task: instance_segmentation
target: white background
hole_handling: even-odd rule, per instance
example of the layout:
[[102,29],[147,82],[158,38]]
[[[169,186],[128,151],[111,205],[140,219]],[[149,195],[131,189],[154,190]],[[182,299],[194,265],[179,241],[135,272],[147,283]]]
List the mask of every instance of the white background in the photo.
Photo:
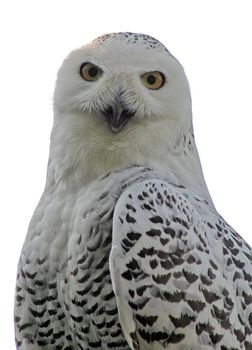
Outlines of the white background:
[[191,85],[196,139],[200,154],[207,183],[217,208],[224,218],[248,241],[252,244],[251,227],[252,208],[251,201],[252,196],[251,183],[252,176],[251,165],[252,139],[251,134],[252,104],[252,19],[251,1],[239,0],[199,0],[105,1],[25,0],[19,1],[10,0],[1,2],[0,15],[0,57],[1,61],[0,68],[1,100],[0,105],[1,119],[0,123],[1,177],[1,251],[0,258],[1,296],[0,329],[1,349],[5,350],[14,349],[12,315],[16,267],[20,251],[33,210],[43,190],[48,153],[50,131],[52,124],[52,97],[57,69],[69,51],[88,42],[103,33],[117,31],[134,31],[149,34],[160,40],[183,64]]

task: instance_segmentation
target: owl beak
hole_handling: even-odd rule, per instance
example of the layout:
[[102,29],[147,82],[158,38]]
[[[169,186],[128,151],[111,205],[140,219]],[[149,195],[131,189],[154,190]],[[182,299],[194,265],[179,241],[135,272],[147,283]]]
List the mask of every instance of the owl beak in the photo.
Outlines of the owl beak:
[[127,123],[130,118],[134,115],[134,112],[127,110],[129,109],[124,109],[120,103],[121,102],[115,102],[106,108],[105,110],[101,111],[102,113],[105,117],[108,125],[114,133],[120,132]]

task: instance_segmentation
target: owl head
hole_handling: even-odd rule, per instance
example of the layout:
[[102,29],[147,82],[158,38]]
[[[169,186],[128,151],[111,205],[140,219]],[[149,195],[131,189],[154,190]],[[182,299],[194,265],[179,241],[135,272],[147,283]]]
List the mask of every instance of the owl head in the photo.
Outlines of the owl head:
[[[197,152],[194,142],[192,127],[190,89],[183,68],[176,58],[157,40],[147,35],[126,32],[107,34],[98,38],[89,44],[71,52],[59,69],[54,98],[54,125],[52,133],[51,152],[51,158],[57,173],[78,174],[87,182],[107,171],[134,165],[140,165],[163,168],[165,172],[170,171],[175,174],[182,173],[186,167],[187,159],[182,158],[186,155],[189,160],[188,167],[192,169],[190,156],[196,159],[192,168],[200,168]],[[194,177],[195,173],[189,176]]]

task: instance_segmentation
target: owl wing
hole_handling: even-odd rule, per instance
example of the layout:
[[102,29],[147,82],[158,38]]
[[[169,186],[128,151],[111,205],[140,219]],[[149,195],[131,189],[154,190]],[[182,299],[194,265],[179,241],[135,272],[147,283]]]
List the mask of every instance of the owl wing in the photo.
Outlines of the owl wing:
[[[244,274],[244,266],[252,272],[251,262],[242,252],[239,260],[236,255],[233,259],[232,252],[237,255],[235,249],[242,244],[245,250],[248,248],[237,234],[233,235],[233,232],[215,210],[210,208],[206,202],[195,197],[195,202],[200,204],[194,205],[185,190],[157,179],[153,179],[132,185],[119,198],[114,211],[112,248],[110,256],[110,268],[113,287],[116,297],[120,321],[126,339],[131,349],[154,349],[163,349],[172,345],[183,346],[187,348],[210,349],[218,347],[237,349],[243,344],[251,345],[252,317],[252,306],[248,304],[252,296],[249,282],[251,275],[247,272],[247,281],[234,279],[235,274]],[[244,296],[248,296],[246,306]],[[204,220],[205,214],[209,220]],[[228,257],[232,260],[228,264]],[[247,255],[252,253],[247,250]],[[226,249],[226,255],[222,252]]]

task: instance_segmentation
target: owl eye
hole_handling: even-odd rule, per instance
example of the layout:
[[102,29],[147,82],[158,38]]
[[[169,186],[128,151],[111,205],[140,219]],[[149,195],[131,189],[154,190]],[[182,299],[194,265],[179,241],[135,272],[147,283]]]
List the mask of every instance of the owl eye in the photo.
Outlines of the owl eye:
[[80,74],[84,80],[92,82],[93,81],[95,81],[99,79],[103,72],[99,67],[89,62],[84,62],[80,67]]
[[153,90],[155,90],[159,89],[164,85],[165,81],[165,77],[162,72],[156,71],[152,71],[154,72],[148,72],[142,75],[141,77],[142,81],[146,88]]

